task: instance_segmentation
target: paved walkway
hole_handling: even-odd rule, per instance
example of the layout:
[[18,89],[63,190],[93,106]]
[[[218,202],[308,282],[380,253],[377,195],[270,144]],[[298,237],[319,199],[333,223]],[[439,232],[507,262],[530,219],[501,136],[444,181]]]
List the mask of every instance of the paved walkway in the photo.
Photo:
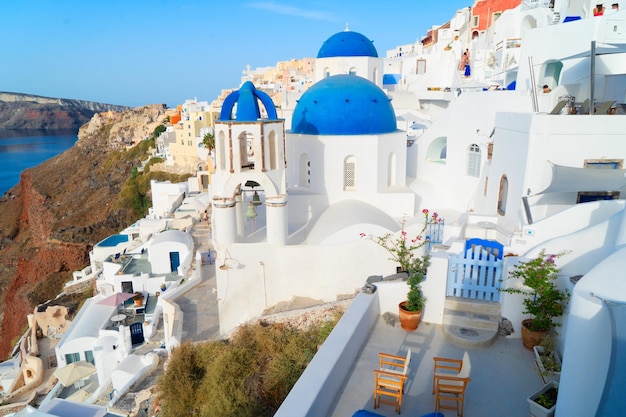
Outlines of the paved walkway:
[[[183,329],[182,342],[189,340],[195,342],[213,340],[219,340],[219,327],[218,310],[216,288],[215,264],[203,262],[200,273],[202,282],[179,297],[175,301],[183,312]],[[194,242],[194,249],[203,254],[203,261],[208,258],[204,255],[210,250],[209,241],[210,228],[203,223],[199,223],[193,226],[192,235]]]

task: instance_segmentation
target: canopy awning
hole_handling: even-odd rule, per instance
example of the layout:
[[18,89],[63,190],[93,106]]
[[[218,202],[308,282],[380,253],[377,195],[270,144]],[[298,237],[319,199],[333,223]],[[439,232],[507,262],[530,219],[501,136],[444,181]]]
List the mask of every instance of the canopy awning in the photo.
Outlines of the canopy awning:
[[[608,55],[618,53],[626,53],[626,44],[622,43],[614,43],[596,42],[596,55]],[[591,55],[591,51],[588,49],[561,59],[583,58]]]
[[555,164],[550,162],[552,170],[552,178],[550,184],[543,190],[535,194],[540,194],[570,192],[587,192],[618,191],[626,186],[626,169],[605,169],[585,168],[569,167]]

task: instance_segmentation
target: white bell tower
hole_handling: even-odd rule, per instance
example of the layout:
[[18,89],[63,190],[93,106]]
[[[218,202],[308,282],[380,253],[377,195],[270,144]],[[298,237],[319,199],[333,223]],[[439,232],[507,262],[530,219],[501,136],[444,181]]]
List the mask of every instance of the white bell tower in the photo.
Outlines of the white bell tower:
[[237,242],[246,243],[252,234],[256,236],[265,229],[267,242],[282,245],[286,244],[287,234],[287,207],[285,141],[284,119],[278,119],[275,107],[269,95],[256,89],[251,81],[247,81],[236,91],[227,96],[222,107],[219,120],[215,122],[215,146],[216,166],[212,179],[213,229],[216,248],[220,249]]

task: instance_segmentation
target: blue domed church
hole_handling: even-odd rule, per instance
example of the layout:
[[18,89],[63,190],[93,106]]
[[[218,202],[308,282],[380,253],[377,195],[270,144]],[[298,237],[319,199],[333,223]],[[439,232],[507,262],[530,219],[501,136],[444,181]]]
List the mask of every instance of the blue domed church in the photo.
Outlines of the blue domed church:
[[[287,180],[291,202],[299,201],[300,195],[306,195],[306,201],[315,202],[313,213],[333,211],[335,203],[343,202],[342,207],[355,204],[354,211],[362,211],[364,205],[394,217],[414,211],[414,194],[406,188],[406,138],[403,132],[397,130],[394,110],[387,95],[371,81],[356,75],[343,74],[330,76],[319,81],[303,94],[294,110],[291,130],[286,133],[286,144],[288,165]],[[335,238],[314,233],[307,240],[320,242]],[[290,215],[290,221],[306,221],[300,216],[308,211],[297,211]],[[334,227],[338,233],[342,228]]]
[[319,51],[315,63],[315,83],[333,75],[346,74],[357,75],[367,79],[382,88],[383,64],[383,59],[379,57],[376,49],[372,41],[365,36],[357,32],[351,31],[346,27],[346,29],[333,35],[324,42]]
[[219,120],[215,123],[216,169],[212,179],[212,211],[213,243],[217,253],[216,263],[217,293],[220,309],[220,332],[226,332],[276,304],[300,296],[329,301],[341,294],[352,293],[361,286],[364,278],[380,268],[380,260],[388,262],[381,248],[360,239],[360,232],[366,230],[381,235],[398,229],[397,219],[415,211],[416,196],[406,185],[407,145],[405,132],[398,130],[391,100],[379,85],[378,54],[371,41],[361,34],[345,31],[331,36],[321,47],[318,59],[323,76],[300,97],[293,111],[290,130],[285,128],[285,120],[279,119],[270,97],[247,82],[225,99]]

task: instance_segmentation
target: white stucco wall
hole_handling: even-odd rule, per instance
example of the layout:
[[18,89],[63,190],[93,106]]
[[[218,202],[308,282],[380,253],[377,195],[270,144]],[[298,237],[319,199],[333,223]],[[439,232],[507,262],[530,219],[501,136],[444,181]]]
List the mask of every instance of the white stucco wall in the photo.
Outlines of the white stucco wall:
[[[601,298],[626,304],[626,282],[618,271],[623,271],[626,266],[626,249],[622,248],[597,266],[582,278],[574,288],[570,310],[568,330],[565,336],[565,347],[556,415],[578,417],[594,415],[600,402],[611,360],[612,336],[613,327],[606,307],[602,305]],[[623,329],[617,331],[622,333]]]
[[[172,272],[178,273],[179,271],[181,276],[185,276],[191,264],[193,252],[193,241],[190,235],[187,233],[175,230],[169,230],[161,233],[155,236],[152,243],[148,249],[148,259],[151,265],[152,273],[156,274],[160,274]],[[178,252],[180,261],[179,270],[175,271],[171,271],[170,258],[170,253]]]

